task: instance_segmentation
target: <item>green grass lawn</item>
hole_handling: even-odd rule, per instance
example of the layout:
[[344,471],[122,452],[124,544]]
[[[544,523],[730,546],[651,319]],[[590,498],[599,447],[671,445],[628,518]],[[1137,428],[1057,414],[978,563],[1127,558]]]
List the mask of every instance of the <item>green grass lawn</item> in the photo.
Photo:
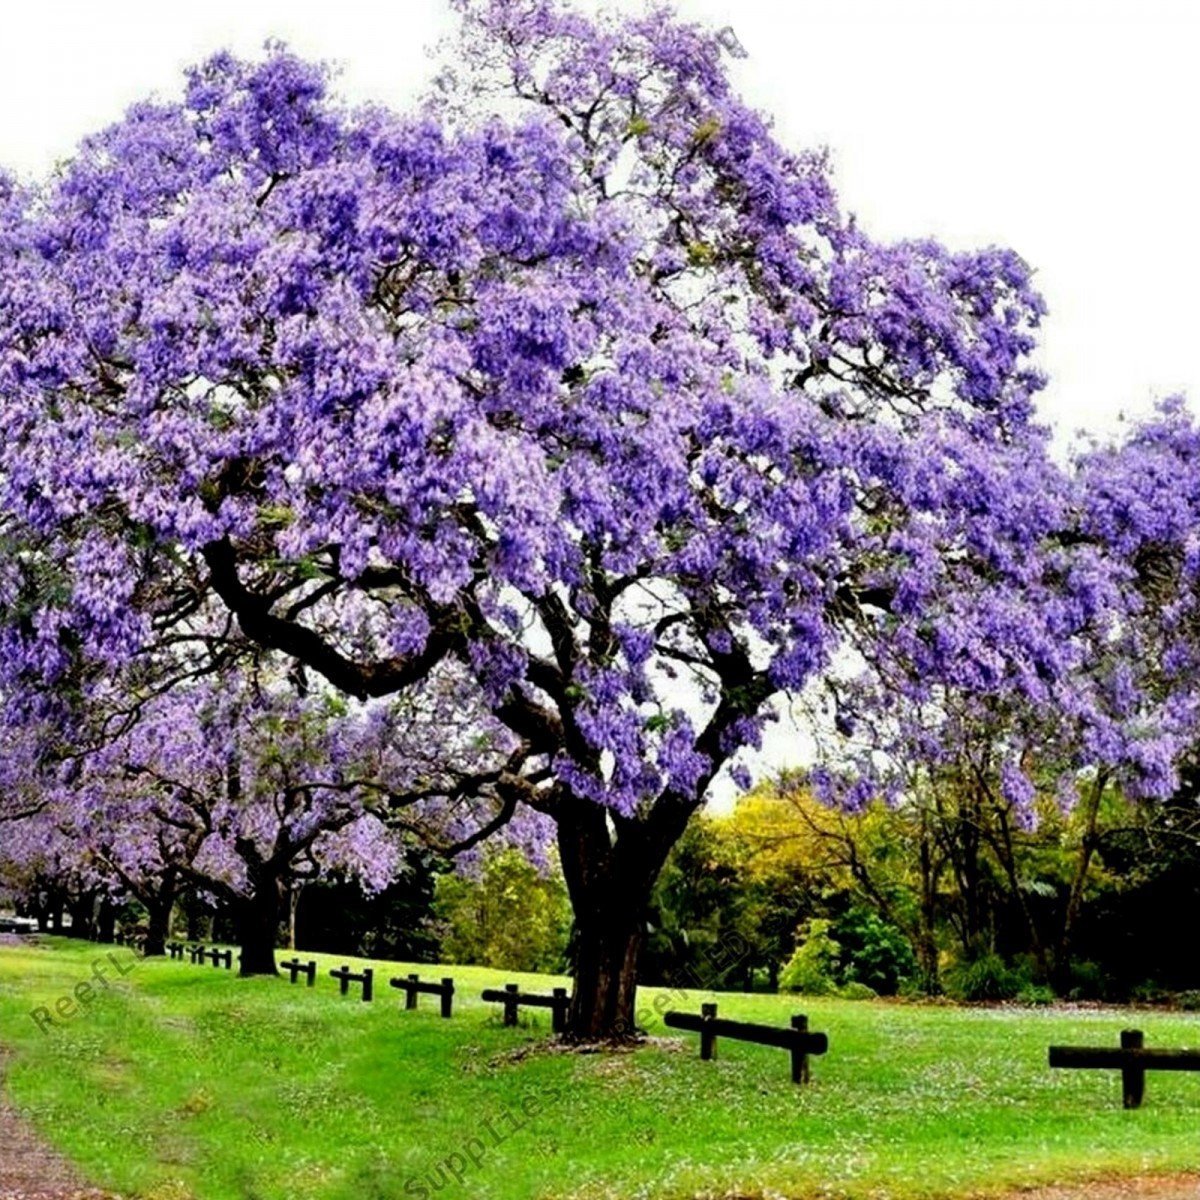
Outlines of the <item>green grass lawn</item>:
[[[372,1006],[341,996],[325,972],[339,960],[318,956],[322,973],[314,990],[275,979],[241,980],[223,970],[159,960],[143,961],[66,1024],[41,1031],[29,1015],[90,978],[101,947],[55,939],[41,946],[0,949],[0,1041],[12,1050],[6,1087],[14,1103],[96,1183],[148,1200],[218,1200],[439,1197],[512,1198],[852,1197],[873,1200],[962,1194],[1036,1182],[1200,1167],[1200,1075],[1152,1073],[1143,1109],[1125,1113],[1114,1073],[1047,1070],[1049,1042],[1112,1044],[1127,1024],[1143,1028],[1152,1047],[1200,1044],[1200,1018],[1177,1015],[968,1009],[787,997],[692,993],[675,1006],[695,1011],[703,999],[718,999],[722,1014],[780,1024],[801,1009],[830,1037],[830,1053],[815,1061],[810,1088],[790,1084],[787,1052],[723,1041],[717,1063],[702,1063],[692,1034],[619,1055],[548,1053],[549,1013],[541,1010],[519,1029],[505,1029],[478,992],[511,980],[543,989],[558,981],[473,968],[446,969],[377,963],[377,997]],[[432,996],[408,1013],[386,978],[409,970],[454,975],[459,990],[453,1021],[441,1021]]]

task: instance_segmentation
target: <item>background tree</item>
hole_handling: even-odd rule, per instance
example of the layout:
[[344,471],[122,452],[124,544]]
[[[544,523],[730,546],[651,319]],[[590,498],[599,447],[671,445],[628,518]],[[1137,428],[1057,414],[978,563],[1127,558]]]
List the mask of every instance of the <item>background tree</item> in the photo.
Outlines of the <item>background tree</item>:
[[560,871],[540,872],[516,848],[498,848],[485,854],[478,874],[442,874],[438,880],[433,918],[441,925],[440,952],[445,962],[487,965],[522,971],[560,973],[566,965],[571,922],[569,902]]
[[367,892],[379,892],[393,882],[403,863],[402,836],[442,839],[447,849],[473,814],[490,817],[488,793],[508,761],[501,748],[489,747],[485,729],[476,724],[471,731],[474,772],[454,777],[453,723],[443,720],[444,710],[411,696],[362,708],[325,689],[299,694],[264,661],[170,690],[142,704],[138,718],[125,732],[88,756],[53,808],[55,818],[147,906],[152,952],[160,953],[174,900],[184,881],[220,897],[235,913],[243,974],[272,973],[285,890],[299,881],[331,876],[355,880]]

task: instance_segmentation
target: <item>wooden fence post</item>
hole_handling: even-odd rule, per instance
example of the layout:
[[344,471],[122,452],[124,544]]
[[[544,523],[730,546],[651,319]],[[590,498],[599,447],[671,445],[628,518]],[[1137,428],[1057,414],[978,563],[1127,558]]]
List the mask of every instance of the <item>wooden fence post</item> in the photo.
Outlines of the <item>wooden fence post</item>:
[[452,1014],[452,1009],[454,989],[453,979],[449,977],[443,977],[442,982],[442,990],[440,998],[441,1002],[441,1016],[444,1018],[450,1018]]
[[[418,996],[415,987],[406,988],[405,1010],[412,1010],[417,1008]],[[418,981],[418,975],[411,972],[408,976],[408,980],[414,984]]]
[[553,997],[555,1002],[552,1008],[552,1031],[559,1034],[564,1033],[566,1029],[569,1004],[569,997],[566,989],[561,987],[552,988]]
[[702,1060],[712,1060],[716,1058],[716,1035],[711,1025],[716,1020],[718,1007],[716,1003],[701,1003],[701,1014],[703,1023],[700,1032],[700,1055]]
[[519,985],[513,984],[506,984],[505,991],[509,994],[504,1003],[504,1012],[503,1025],[508,1026],[516,1026],[518,1022],[518,1008],[517,997],[519,993]]
[[[1122,1071],[1123,1105],[1124,1109],[1136,1109],[1140,1107],[1144,1096],[1145,1084],[1145,1070],[1140,1067],[1126,1067]],[[1139,1030],[1123,1030],[1120,1035],[1121,1049],[1142,1049],[1144,1045],[1144,1033]]]
[[791,1051],[792,1073],[792,1081],[797,1084],[807,1084],[810,1080],[810,1071],[808,1055],[805,1047],[809,1024],[807,1015],[794,1015],[791,1020],[792,1029],[799,1035]]

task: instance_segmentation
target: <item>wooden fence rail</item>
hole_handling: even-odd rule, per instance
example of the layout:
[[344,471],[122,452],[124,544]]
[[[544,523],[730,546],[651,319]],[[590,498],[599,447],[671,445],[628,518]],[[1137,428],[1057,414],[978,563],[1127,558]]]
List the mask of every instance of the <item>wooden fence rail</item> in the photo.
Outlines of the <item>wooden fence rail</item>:
[[1065,1069],[1104,1069],[1121,1070],[1123,1107],[1127,1109],[1139,1108],[1145,1095],[1145,1071],[1156,1070],[1200,1072],[1200,1050],[1176,1050],[1144,1047],[1144,1033],[1140,1030],[1125,1030],[1120,1033],[1120,1047],[1090,1047],[1050,1046],[1049,1051],[1049,1067]]
[[451,1017],[453,1000],[455,989],[453,979],[449,977],[443,977],[440,983],[422,982],[417,974],[409,974],[407,978],[394,977],[389,980],[389,986],[405,991],[405,1010],[417,1009],[418,994],[430,994],[439,996],[441,1004],[441,1016],[447,1019]]
[[373,998],[373,969],[367,967],[360,973],[351,972],[348,966],[344,965],[339,969],[329,971],[330,976],[339,980],[341,996],[347,995],[350,982],[360,983],[362,987],[361,999],[365,1002],[371,1002]]
[[280,968],[288,971],[290,975],[290,981],[294,986],[299,975],[304,975],[306,979],[306,986],[310,988],[314,986],[317,968],[317,964],[314,960],[310,960],[306,963],[302,963],[299,959],[295,958],[278,964]]
[[828,1051],[827,1034],[809,1032],[807,1015],[792,1016],[790,1027],[769,1026],[717,1017],[716,1003],[704,1003],[699,1015],[668,1010],[663,1019],[666,1026],[701,1033],[700,1054],[703,1060],[715,1060],[718,1036],[785,1049],[791,1053],[792,1081],[798,1084],[808,1083],[810,1078],[809,1055],[822,1055]]
[[550,996],[521,993],[517,984],[507,984],[503,990],[489,989],[482,992],[482,999],[486,1002],[502,1003],[504,1007],[503,1025],[512,1027],[517,1024],[519,1007],[543,1007],[552,1009],[552,1030],[556,1033],[565,1032],[570,999],[566,988],[554,988]]

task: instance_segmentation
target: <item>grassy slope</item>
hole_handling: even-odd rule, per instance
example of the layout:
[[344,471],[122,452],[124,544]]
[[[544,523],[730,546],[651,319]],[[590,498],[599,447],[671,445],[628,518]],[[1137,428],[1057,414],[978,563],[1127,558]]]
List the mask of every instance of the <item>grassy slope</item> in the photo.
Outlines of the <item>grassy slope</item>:
[[[700,1063],[693,1035],[674,1049],[657,1045],[616,1056],[511,1052],[540,1046],[548,1032],[548,1012],[518,1030],[504,1029],[478,991],[518,977],[476,968],[455,968],[460,1012],[444,1023],[427,996],[419,1013],[404,1013],[385,979],[410,967],[375,964],[383,983],[372,1006],[341,996],[326,975],[313,991],[278,980],[241,981],[221,971],[162,961],[144,962],[73,1021],[47,1035],[27,1015],[89,977],[98,947],[57,940],[52,948],[0,949],[0,1040],[15,1050],[7,1085],[14,1102],[96,1182],[155,1200],[423,1196],[488,1198],[581,1197],[692,1197],[700,1192],[909,1198],[1098,1174],[1200,1167],[1200,1077],[1180,1074],[1151,1074],[1143,1110],[1121,1111],[1118,1080],[1107,1072],[1049,1072],[1044,1062],[1051,1041],[1114,1044],[1123,1024],[1145,1028],[1150,1046],[1200,1043],[1200,1019],[1182,1016],[967,1010],[783,997],[688,994],[677,1006],[695,1010],[702,998],[719,998],[722,1014],[782,1023],[800,1007],[831,1037],[831,1054],[814,1062],[814,1086],[791,1086],[783,1051],[725,1042],[718,1063]],[[438,1164],[467,1150],[480,1139],[462,1184],[448,1183]],[[529,986],[549,987],[551,979],[523,977]],[[324,973],[336,961],[318,956]]]

